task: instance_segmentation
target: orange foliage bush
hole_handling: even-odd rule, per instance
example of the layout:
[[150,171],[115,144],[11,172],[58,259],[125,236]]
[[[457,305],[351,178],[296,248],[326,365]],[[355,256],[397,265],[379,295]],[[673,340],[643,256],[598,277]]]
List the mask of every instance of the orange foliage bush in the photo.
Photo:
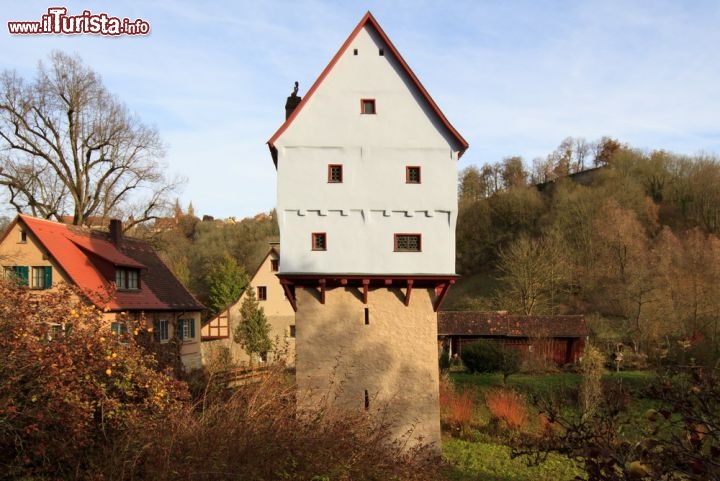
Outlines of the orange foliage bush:
[[103,312],[82,301],[80,296],[65,286],[53,291],[34,292],[0,280],[0,466],[9,478],[34,477],[53,479],[83,478],[99,470],[98,464],[104,464],[109,442],[126,432],[140,429],[151,430],[165,419],[176,414],[182,405],[180,400],[189,398],[186,385],[154,369],[156,363],[134,341],[135,330],[131,328],[127,336],[116,336],[102,320]]
[[495,389],[485,393],[485,403],[490,413],[492,422],[502,425],[512,430],[519,430],[525,428],[528,422],[528,413],[526,404],[524,399],[518,392],[508,389]]
[[440,384],[440,400],[441,420],[444,425],[452,429],[463,432],[471,426],[474,412],[475,402],[475,397],[473,392],[469,391],[458,391],[447,378],[442,378]]

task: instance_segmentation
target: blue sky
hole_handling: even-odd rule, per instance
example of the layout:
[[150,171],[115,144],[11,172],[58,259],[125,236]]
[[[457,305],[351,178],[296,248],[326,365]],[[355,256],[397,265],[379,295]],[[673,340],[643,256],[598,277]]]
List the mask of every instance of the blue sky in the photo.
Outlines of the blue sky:
[[[191,200],[198,215],[245,217],[272,209],[275,203],[275,170],[265,143],[284,120],[284,102],[296,80],[300,82],[300,96],[305,93],[367,10],[372,13],[451,122],[471,145],[459,166],[497,162],[506,156],[521,155],[529,165],[534,158],[547,156],[566,136],[583,137],[591,142],[607,134],[640,149],[663,149],[681,154],[720,153],[720,1],[631,0],[565,1],[344,1],[301,0],[291,1],[86,1],[42,2],[26,0],[4,3],[1,13],[0,69],[15,69],[28,78],[33,76],[37,63],[54,48],[77,54],[102,77],[106,86],[146,123],[156,126],[168,147],[165,160],[169,172],[189,179],[179,197],[185,207]],[[69,15],[80,15],[83,10],[150,22],[151,32],[148,36],[51,35],[14,37],[7,32],[6,21],[37,20],[57,3],[68,8]]]

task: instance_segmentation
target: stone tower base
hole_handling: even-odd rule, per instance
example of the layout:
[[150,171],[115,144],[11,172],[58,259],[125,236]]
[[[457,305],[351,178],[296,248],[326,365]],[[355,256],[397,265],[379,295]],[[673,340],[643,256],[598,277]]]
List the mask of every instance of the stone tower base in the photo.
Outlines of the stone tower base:
[[416,288],[406,298],[406,289],[391,287],[372,287],[363,295],[362,288],[345,286],[324,289],[296,286],[296,366],[298,390],[298,409],[315,408],[326,403],[334,407],[382,413],[391,425],[391,435],[399,439],[409,439],[408,447],[418,443],[431,444],[440,453],[439,381],[437,335],[437,318],[432,305],[437,299],[433,288]]

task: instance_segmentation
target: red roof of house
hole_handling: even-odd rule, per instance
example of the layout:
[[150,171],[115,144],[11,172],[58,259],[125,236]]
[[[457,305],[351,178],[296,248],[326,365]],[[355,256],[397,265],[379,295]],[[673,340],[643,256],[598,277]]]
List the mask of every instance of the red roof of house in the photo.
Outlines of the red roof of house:
[[[147,243],[137,239],[122,238],[117,246],[111,242],[107,233],[35,218],[27,215],[19,215],[17,221],[23,224],[76,286],[80,288],[96,306],[115,311],[138,310],[169,310],[173,311],[192,310],[201,310],[205,308],[185,288]],[[101,293],[112,292],[116,267],[140,269],[140,290],[114,291],[109,300]]]
[[374,29],[385,43],[391,53],[397,60],[404,71],[444,126],[460,145],[459,157],[468,148],[469,144],[450,123],[393,44],[370,12],[368,11],[349,36],[315,82],[307,92],[292,113],[270,139],[267,143],[270,149],[273,160],[277,165],[277,151],[274,144],[280,136],[294,120],[327,76],[361,30],[367,25]]
[[481,336],[520,337],[552,337],[556,338],[579,337],[584,337],[588,335],[588,328],[583,315],[557,315],[553,316],[525,315],[516,315],[499,312],[455,311],[439,311],[438,316],[438,335]]

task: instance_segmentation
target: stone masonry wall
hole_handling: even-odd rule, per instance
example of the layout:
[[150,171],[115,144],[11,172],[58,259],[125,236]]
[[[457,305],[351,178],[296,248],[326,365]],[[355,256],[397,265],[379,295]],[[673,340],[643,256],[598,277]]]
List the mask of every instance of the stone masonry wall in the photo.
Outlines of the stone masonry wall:
[[439,384],[436,316],[432,305],[435,295],[432,289],[413,289],[409,306],[404,305],[404,289],[370,288],[367,305],[363,304],[361,290],[353,287],[339,287],[326,290],[325,305],[321,304],[318,289],[298,287],[296,292],[298,309],[296,316],[296,360],[299,408],[320,406],[323,401],[344,409],[361,410],[366,408],[366,390],[371,412],[381,412],[393,421],[393,435],[398,438],[409,435],[412,440],[407,446],[412,446],[419,437],[423,443],[433,443],[438,452],[440,448],[440,423],[438,393]]

